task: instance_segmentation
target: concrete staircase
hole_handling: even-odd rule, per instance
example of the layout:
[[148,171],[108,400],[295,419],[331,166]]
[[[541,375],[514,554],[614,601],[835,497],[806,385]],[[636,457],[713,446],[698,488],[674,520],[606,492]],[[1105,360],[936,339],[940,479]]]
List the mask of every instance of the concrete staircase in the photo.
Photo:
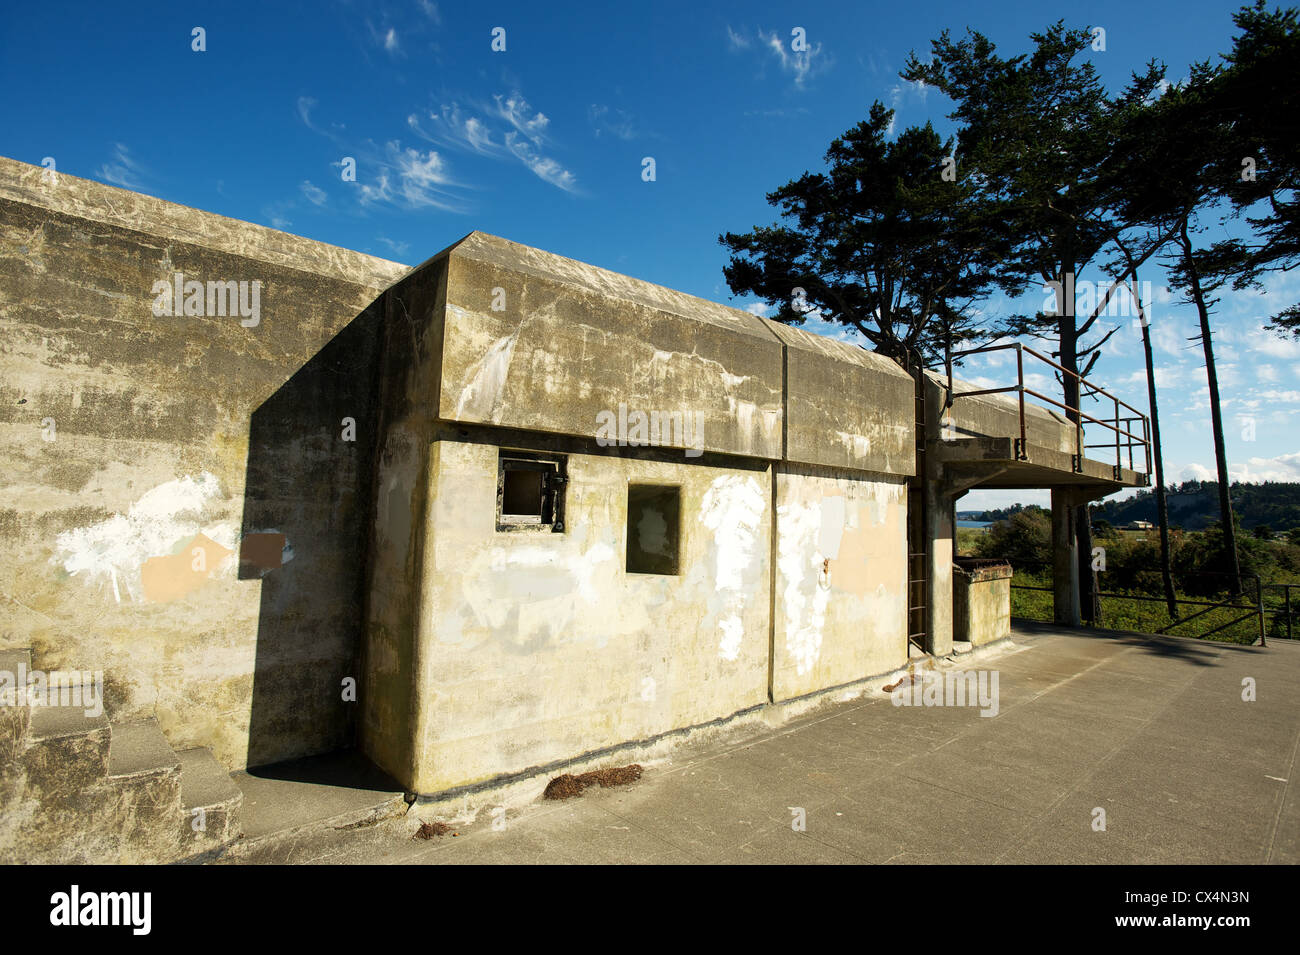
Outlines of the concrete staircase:
[[[208,749],[192,749],[178,753],[169,745],[155,719],[115,724],[106,715],[88,716],[84,705],[29,705],[25,687],[0,688],[0,863],[162,863],[194,858],[219,849],[240,836],[239,811],[244,795]],[[0,673],[31,672],[30,650],[0,651]]]

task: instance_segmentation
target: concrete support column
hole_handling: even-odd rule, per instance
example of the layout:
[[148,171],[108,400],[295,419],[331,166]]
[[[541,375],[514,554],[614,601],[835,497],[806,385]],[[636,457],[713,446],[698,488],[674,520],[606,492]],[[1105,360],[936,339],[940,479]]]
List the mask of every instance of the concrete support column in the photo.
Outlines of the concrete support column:
[[926,596],[929,623],[926,639],[926,651],[936,657],[949,656],[953,650],[952,587],[953,548],[955,544],[955,496],[942,492],[939,481],[928,481],[925,486],[926,504],[927,577]]
[[1053,598],[1054,620],[1057,624],[1078,627],[1081,622],[1081,602],[1079,572],[1074,517],[1078,499],[1069,488],[1051,488],[1051,506],[1053,573]]

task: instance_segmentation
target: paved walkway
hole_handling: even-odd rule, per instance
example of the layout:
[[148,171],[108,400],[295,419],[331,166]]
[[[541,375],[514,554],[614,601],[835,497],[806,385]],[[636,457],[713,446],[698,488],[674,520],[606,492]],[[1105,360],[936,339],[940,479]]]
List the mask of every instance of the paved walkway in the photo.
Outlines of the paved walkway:
[[[490,815],[429,842],[409,838],[414,816],[302,841],[291,854],[292,861],[337,863],[1300,863],[1300,788],[1293,782],[1300,734],[1300,646],[1238,647],[1180,639],[1062,630],[1025,623],[1015,627],[1012,646],[971,666],[999,673],[999,713],[990,719],[971,707],[895,707],[884,693],[825,707],[774,730],[759,731],[738,742],[684,745],[669,763],[649,766],[642,781],[624,789],[589,789],[580,799],[534,804],[506,815],[504,831],[494,829]],[[1255,680],[1256,702],[1243,702],[1243,679]],[[804,810],[806,829],[794,832],[792,807]],[[1105,811],[1105,831],[1094,829],[1098,809]]]

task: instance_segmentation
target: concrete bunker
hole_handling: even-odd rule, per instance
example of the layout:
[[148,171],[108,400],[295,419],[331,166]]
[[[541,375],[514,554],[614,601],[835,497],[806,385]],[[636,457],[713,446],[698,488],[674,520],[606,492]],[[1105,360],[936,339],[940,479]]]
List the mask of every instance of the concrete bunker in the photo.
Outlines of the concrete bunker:
[[[114,719],[156,717],[162,734],[176,747],[209,747],[226,772],[356,745],[412,794],[453,793],[844,686],[907,664],[910,633],[932,654],[952,652],[954,503],[970,487],[1052,487],[1060,616],[1078,620],[1071,508],[1120,488],[1146,483],[1146,475],[1080,455],[1077,431],[1060,414],[959,384],[952,403],[940,375],[907,373],[885,357],[741,311],[476,232],[413,269],[65,176],[56,194],[41,188],[39,168],[0,160],[0,229],[15,250],[0,288],[18,333],[5,359],[9,414],[0,445],[10,472],[32,475],[3,524],[6,577],[17,612],[3,650],[29,648],[44,667],[101,667],[120,681],[108,697]],[[176,534],[109,568],[71,574],[58,542],[124,514],[158,491],[195,508],[175,518]],[[153,316],[152,283],[180,271],[198,278],[263,275],[258,325],[223,316]],[[153,603],[142,587],[143,566],[201,538],[223,567]],[[64,442],[38,438],[41,414],[55,414]],[[176,377],[196,338],[206,343],[203,363]],[[119,340],[103,335],[101,318],[129,331]],[[339,690],[348,679],[360,685],[355,703]]]

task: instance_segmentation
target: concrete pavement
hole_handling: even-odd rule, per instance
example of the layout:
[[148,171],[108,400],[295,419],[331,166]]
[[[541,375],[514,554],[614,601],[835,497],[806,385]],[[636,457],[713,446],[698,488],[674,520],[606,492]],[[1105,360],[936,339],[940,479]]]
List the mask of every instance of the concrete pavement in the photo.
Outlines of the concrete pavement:
[[[1253,648],[1124,633],[1075,631],[1018,621],[1011,642],[965,662],[969,669],[998,672],[998,713],[986,718],[973,706],[897,706],[876,686],[857,699],[828,704],[774,729],[749,728],[724,739],[684,744],[625,789],[590,789],[580,798],[479,813],[475,822],[453,821],[453,832],[430,840],[411,839],[419,810],[370,825],[296,834],[293,843],[245,854],[245,860],[317,863],[1293,863],[1300,861],[1300,807],[1294,777],[1300,722],[1300,645]],[[1254,680],[1254,702],[1243,701],[1246,680]]]

